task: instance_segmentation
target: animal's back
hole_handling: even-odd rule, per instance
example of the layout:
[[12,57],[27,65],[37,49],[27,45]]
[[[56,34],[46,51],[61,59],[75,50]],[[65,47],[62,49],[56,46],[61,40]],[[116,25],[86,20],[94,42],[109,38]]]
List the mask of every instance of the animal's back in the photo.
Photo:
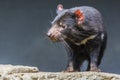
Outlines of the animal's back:
[[73,12],[77,10],[78,9],[80,9],[83,13],[85,17],[85,22],[84,20],[83,26],[85,26],[85,28],[89,30],[94,29],[94,31],[100,32],[98,31],[104,31],[104,27],[101,13],[96,9],[92,7],[86,6],[81,6],[79,7],[75,7],[68,10],[71,10]]

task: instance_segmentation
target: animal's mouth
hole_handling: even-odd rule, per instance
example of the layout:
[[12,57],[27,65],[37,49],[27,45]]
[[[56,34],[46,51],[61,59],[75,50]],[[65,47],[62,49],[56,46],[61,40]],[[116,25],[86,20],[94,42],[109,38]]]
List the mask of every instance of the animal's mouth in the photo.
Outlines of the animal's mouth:
[[50,34],[48,31],[47,35],[52,42],[58,42],[63,40],[61,32],[57,31],[54,32]]
[[52,42],[58,42],[60,40],[54,36],[50,36],[52,37],[49,37]]

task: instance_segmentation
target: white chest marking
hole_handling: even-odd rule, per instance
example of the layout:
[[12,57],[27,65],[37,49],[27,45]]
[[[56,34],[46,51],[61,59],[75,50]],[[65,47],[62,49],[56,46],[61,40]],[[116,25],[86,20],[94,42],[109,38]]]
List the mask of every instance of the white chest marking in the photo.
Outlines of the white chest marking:
[[104,38],[104,34],[102,32],[101,37],[102,41]]

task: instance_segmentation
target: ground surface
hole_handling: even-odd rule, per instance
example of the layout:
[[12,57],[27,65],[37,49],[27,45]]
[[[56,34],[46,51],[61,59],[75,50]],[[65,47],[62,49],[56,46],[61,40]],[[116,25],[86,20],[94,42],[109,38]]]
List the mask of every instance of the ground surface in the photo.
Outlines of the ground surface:
[[71,73],[55,72],[40,72],[38,68],[37,67],[21,66],[4,65],[3,65],[0,65],[0,80],[120,80],[120,75],[116,74],[109,73],[97,72],[77,72]]

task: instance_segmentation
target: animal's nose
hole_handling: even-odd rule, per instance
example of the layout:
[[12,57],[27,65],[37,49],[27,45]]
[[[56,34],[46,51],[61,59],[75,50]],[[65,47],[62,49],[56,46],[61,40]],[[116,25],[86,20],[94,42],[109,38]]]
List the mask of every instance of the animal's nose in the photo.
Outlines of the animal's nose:
[[49,33],[45,34],[49,37],[51,36],[51,33],[47,32]]

